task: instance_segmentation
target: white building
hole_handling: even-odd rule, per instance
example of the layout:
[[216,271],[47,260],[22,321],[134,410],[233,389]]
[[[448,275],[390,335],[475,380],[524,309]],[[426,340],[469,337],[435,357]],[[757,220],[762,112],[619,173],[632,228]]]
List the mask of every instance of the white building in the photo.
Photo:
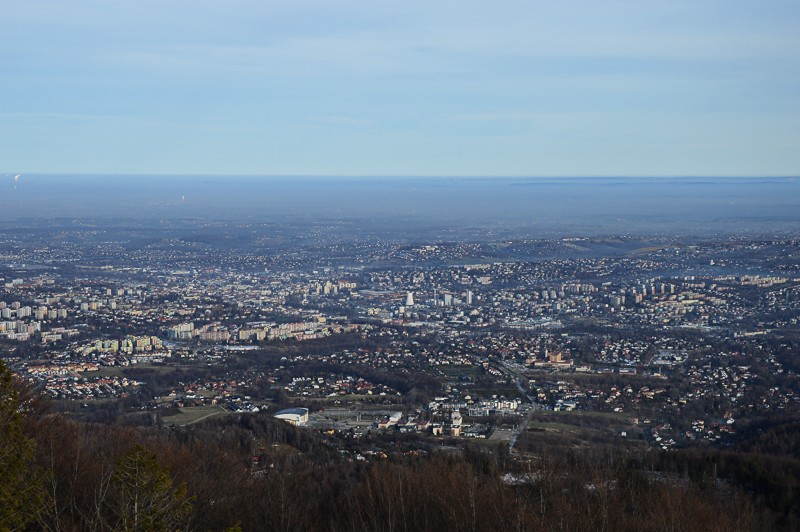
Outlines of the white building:
[[272,417],[286,421],[293,425],[305,425],[308,423],[309,415],[309,411],[307,408],[298,407],[294,408],[290,408],[279,411]]

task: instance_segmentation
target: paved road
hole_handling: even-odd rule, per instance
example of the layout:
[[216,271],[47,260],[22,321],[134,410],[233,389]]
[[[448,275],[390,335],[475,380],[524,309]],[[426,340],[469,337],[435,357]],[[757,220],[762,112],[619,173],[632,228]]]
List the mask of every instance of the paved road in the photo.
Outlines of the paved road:
[[507,376],[513,379],[520,394],[527,398],[531,405],[531,408],[523,419],[521,423],[517,425],[512,434],[509,444],[509,451],[511,455],[516,454],[514,446],[518,438],[527,428],[531,417],[534,412],[543,408],[543,406],[537,402],[534,397],[530,396],[525,388],[522,384],[521,376],[518,372],[503,363],[498,363],[497,368]]

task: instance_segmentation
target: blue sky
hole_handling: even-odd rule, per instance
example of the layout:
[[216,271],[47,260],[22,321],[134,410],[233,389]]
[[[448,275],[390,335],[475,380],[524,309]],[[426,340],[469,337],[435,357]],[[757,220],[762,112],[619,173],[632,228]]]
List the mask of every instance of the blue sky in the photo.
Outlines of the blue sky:
[[102,173],[557,176],[604,175],[799,175],[800,161],[800,2],[726,0],[505,2],[248,1],[0,0],[0,172]]

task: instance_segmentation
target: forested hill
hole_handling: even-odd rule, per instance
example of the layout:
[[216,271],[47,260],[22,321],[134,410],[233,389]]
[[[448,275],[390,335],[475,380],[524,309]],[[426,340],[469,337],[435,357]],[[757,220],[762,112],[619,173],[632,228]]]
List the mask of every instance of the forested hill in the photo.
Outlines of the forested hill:
[[2,366],[2,465],[0,472],[0,527],[7,529],[52,530],[312,530],[746,530],[789,529],[798,527],[797,480],[800,476],[797,457],[760,455],[754,447],[735,452],[622,454],[599,449],[569,450],[555,447],[526,460],[508,454],[507,447],[432,448],[430,452],[406,451],[402,434],[370,436],[357,440],[334,440],[322,433],[296,428],[265,415],[245,414],[220,417],[182,428],[134,427],[83,422],[49,412],[40,398],[23,387]]

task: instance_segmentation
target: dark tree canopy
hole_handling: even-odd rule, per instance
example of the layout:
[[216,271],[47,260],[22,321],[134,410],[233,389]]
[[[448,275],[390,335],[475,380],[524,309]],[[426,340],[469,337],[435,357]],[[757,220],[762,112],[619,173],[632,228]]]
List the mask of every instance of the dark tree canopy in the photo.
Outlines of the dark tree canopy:
[[0,359],[0,529],[17,529],[34,520],[42,506],[41,476],[37,474],[32,464],[34,447],[33,442],[23,433],[23,404],[20,398],[20,392],[14,376]]

